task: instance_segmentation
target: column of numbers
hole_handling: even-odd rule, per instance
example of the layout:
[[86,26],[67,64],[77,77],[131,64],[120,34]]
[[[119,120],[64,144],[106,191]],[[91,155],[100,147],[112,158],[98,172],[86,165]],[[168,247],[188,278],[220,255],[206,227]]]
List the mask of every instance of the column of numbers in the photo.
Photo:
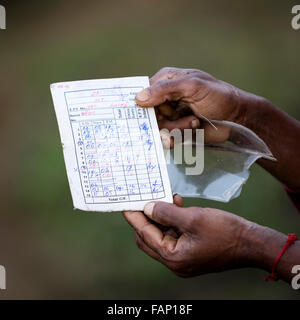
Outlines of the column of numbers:
[[76,149],[80,174],[85,198],[87,203],[98,203],[112,201],[128,201],[149,200],[158,199],[165,196],[163,185],[150,122],[146,109],[135,108],[114,108],[113,113],[114,119],[90,121],[82,121],[73,125],[74,134],[76,132]]

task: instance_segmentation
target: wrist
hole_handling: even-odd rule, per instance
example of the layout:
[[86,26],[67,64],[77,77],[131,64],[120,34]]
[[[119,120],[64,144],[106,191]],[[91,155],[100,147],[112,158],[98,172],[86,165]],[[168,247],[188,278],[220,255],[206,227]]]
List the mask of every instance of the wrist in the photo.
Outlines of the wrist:
[[250,222],[249,222],[243,232],[241,236],[240,243],[240,254],[245,266],[250,267],[258,268],[270,272],[275,260],[286,242],[287,236],[281,233],[266,227]]
[[239,89],[237,89],[238,103],[238,109],[237,116],[235,122],[248,128],[255,132],[260,132],[262,127],[265,131],[265,125],[264,121],[267,115],[274,107],[271,102],[264,98]]

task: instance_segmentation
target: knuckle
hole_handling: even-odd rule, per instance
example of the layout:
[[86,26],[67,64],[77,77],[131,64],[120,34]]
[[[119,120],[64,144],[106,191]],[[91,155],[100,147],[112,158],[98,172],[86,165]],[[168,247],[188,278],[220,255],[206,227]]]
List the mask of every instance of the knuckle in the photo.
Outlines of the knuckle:
[[198,69],[194,68],[188,68],[190,69],[186,69],[185,71],[187,75],[198,75],[198,76],[202,74],[202,71]]
[[174,247],[167,241],[163,241],[161,246],[160,253],[162,257],[170,263],[175,263],[173,264],[179,263],[182,261],[176,257],[178,257],[178,250],[174,249]]
[[160,254],[162,258],[168,261],[172,260],[171,259],[172,254],[170,250],[166,246],[162,246],[160,250]]
[[173,266],[175,269],[182,264],[182,259],[180,256],[180,252],[179,254],[178,250],[171,248],[167,246],[163,246],[161,252],[163,256],[163,258],[169,262],[169,264],[173,265]]
[[192,87],[198,87],[202,85],[203,85],[203,79],[202,81],[199,77],[191,76],[188,80],[189,85]]
[[171,91],[169,90],[173,89],[174,84],[169,80],[171,79],[167,79],[165,80],[161,80],[157,82],[157,87],[161,88],[164,91]]
[[151,95],[161,96],[162,97],[166,95],[169,92],[170,88],[170,80],[160,80],[158,81],[149,88]]
[[172,67],[165,67],[161,69],[160,72],[170,74],[174,72],[175,70],[176,72],[176,68]]

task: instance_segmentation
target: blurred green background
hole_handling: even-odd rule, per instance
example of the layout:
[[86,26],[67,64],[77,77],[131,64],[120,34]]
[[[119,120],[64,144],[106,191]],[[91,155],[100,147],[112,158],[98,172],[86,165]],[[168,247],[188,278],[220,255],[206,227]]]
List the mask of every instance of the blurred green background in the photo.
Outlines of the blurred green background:
[[[299,119],[300,32],[291,28],[291,8],[298,1],[213,1],[173,1],[142,0],[110,1],[10,1],[1,1],[7,8],[7,30],[0,32],[1,177],[0,246],[0,264],[5,266],[7,271],[7,291],[0,291],[0,298],[50,299],[54,298],[131,299],[300,299],[299,294],[282,282],[266,284],[263,280],[264,271],[249,269],[238,270],[187,279],[179,279],[167,269],[137,249],[132,231],[120,214],[83,213],[73,210],[55,115],[49,88],[50,83],[71,80],[142,75],[152,75],[163,66],[192,67],[204,70],[243,89],[266,97],[291,115]],[[185,205],[218,207],[286,233],[293,232],[300,234],[300,216],[289,201],[281,185],[259,166],[255,165],[240,197],[228,204],[202,200],[186,201]]]

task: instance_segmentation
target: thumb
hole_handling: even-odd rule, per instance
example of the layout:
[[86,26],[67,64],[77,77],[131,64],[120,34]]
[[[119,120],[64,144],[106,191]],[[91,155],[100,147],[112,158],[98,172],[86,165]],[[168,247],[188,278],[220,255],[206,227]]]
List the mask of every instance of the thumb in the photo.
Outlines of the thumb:
[[176,101],[182,98],[187,88],[186,82],[181,79],[171,79],[167,80],[162,80],[157,82],[153,85],[143,90],[137,94],[136,99],[136,103],[141,106],[146,107],[152,107],[157,106],[167,101]]
[[191,222],[191,216],[187,213],[185,208],[178,207],[174,204],[170,204],[165,202],[151,202],[146,204],[144,210],[145,215],[149,217],[152,220],[164,226],[169,226],[177,228],[179,231],[183,232],[188,230]]

